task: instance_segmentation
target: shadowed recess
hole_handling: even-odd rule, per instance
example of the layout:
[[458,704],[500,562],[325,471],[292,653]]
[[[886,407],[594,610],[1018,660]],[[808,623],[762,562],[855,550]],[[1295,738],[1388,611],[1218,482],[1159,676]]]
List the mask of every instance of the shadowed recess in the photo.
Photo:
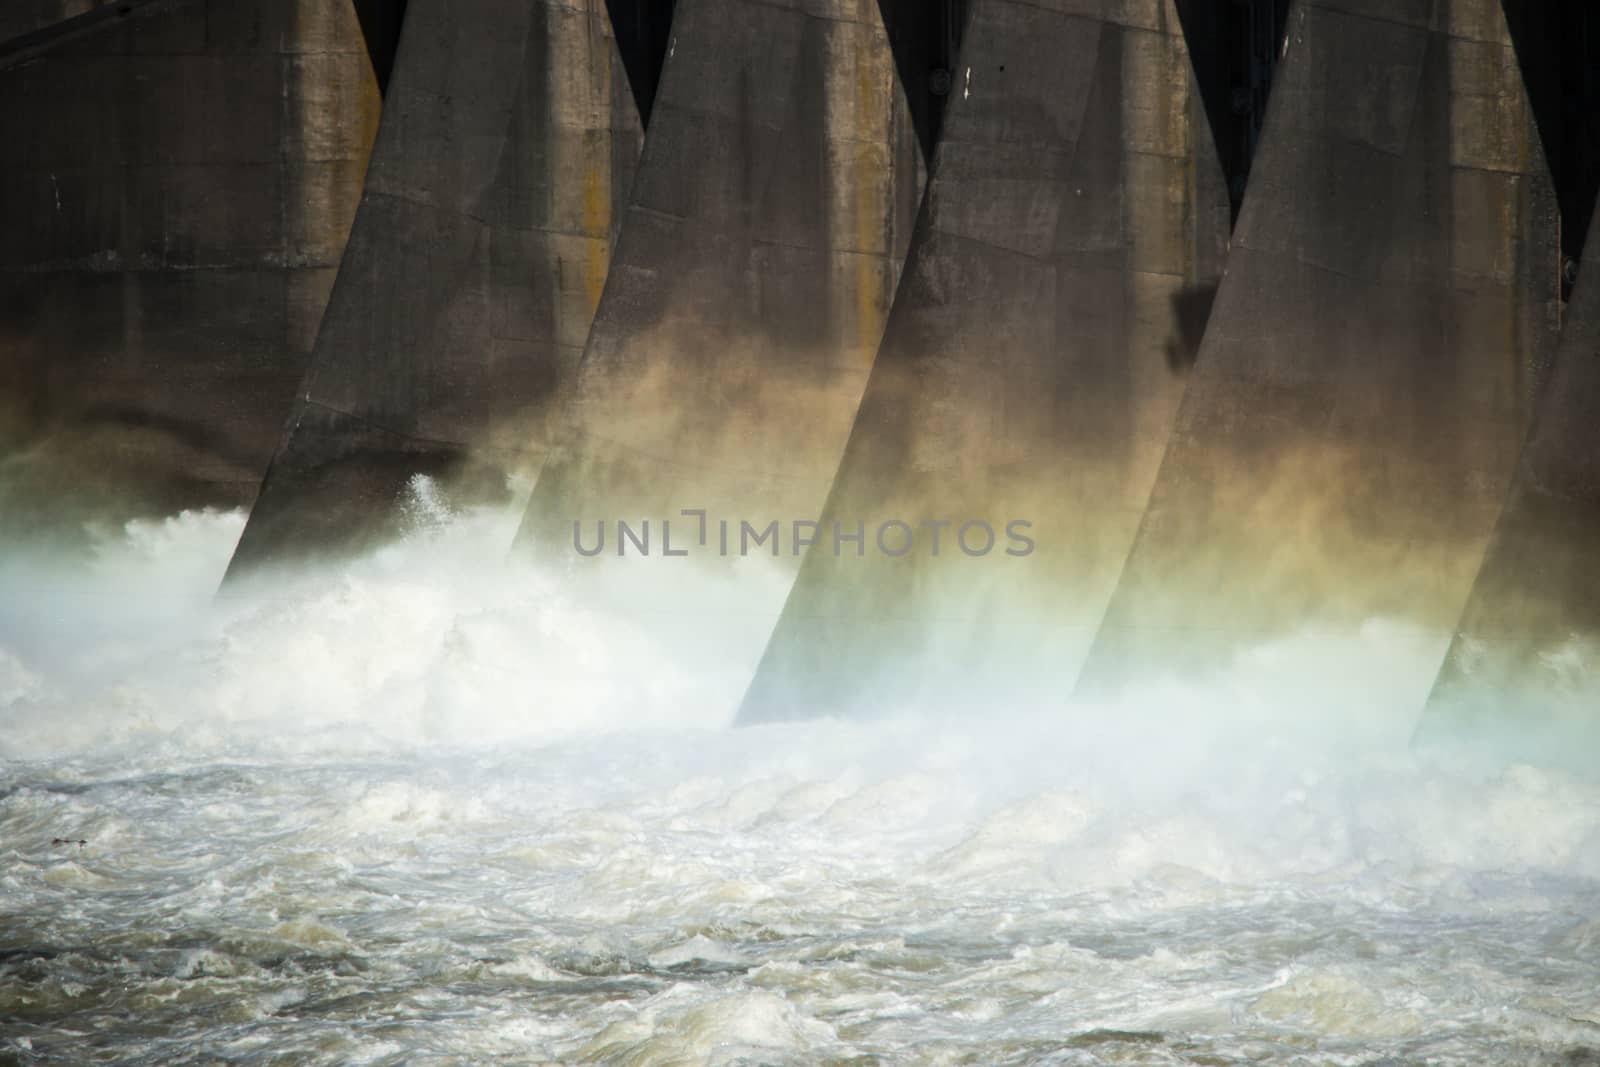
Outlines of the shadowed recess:
[[1501,0],[1560,204],[1566,297],[1570,294],[1600,188],[1600,5],[1590,0]]
[[924,159],[932,162],[946,110],[953,88],[962,37],[972,0],[877,0],[888,36],[901,84],[904,89]]
[[[1188,356],[1222,265],[1230,210],[1179,25],[1146,13],[1103,18],[1060,13],[1013,0],[974,0],[953,98],[904,279],[820,527],[741,709],[740,721],[1059,705],[1094,632],[1136,527],[1184,386]],[[865,531],[862,549],[834,540],[835,530]]]
[[354,5],[373,70],[381,92],[387,93],[405,16],[406,0],[353,0]]
[[1272,83],[1283,50],[1290,0],[1174,0],[1193,62],[1197,82],[1220,163],[1227,178],[1233,216],[1237,219],[1264,122]]
[[[1092,697],[1165,677],[1212,677],[1266,643],[1303,633],[1354,634],[1376,620],[1418,629],[1442,649],[1464,603],[1510,479],[1556,334],[1558,229],[1554,195],[1498,0],[1298,0],[1290,14],[1288,45],[1215,308],[1145,515],[1078,687]],[[1397,700],[1422,702],[1432,678],[1394,679]]]
[[641,123],[648,128],[657,89],[670,42],[676,0],[605,0],[622,62],[625,67]]

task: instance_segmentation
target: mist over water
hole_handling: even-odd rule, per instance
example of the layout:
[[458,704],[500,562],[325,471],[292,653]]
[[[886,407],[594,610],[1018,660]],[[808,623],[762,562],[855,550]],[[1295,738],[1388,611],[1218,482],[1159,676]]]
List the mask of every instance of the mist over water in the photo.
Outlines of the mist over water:
[[[627,573],[615,606],[574,602],[559,579],[506,559],[515,513],[452,514],[419,492],[409,540],[344,569],[277,574],[219,600],[214,595],[243,517],[193,513],[103,533],[86,559],[14,547],[0,564],[0,1063],[1187,1064],[1600,1063],[1600,783],[1567,770],[1484,759],[1454,767],[1418,761],[1407,744],[1444,639],[1375,620],[1357,634],[1308,633],[1256,649],[1204,687],[1157,681],[1109,706],[996,708],[980,718],[929,707],[886,708],[882,719],[729,728],[772,621],[784,579],[756,560],[691,606],[652,595],[653,558]],[[1338,688],[1306,691],[1299,666],[1345,663]]]

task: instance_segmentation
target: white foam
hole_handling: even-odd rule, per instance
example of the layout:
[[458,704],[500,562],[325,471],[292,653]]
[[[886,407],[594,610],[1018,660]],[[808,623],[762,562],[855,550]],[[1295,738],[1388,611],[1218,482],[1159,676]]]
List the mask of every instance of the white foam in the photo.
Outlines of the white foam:
[[[1595,1038],[1595,886],[1600,883],[1600,783],[1529,763],[1468,772],[1416,763],[1406,745],[1441,638],[1377,620],[1355,633],[1307,632],[1254,650],[1201,687],[1157,679],[1105,706],[995,710],[981,719],[929,714],[726,729],[761,646],[738,607],[745,578],[771,599],[770,574],[737,577],[693,607],[704,629],[664,649],[635,615],[570,602],[562,580],[506,560],[511,517],[424,507],[409,539],[343,570],[300,574],[219,602],[212,597],[242,518],[195,513],[106,534],[87,563],[9,560],[0,572],[0,839],[10,851],[0,883],[15,914],[58,916],[63,943],[117,946],[105,989],[130,981],[158,1005],[226,999],[230,1027],[266,1018],[305,1062],[354,1062],[433,1048],[466,1061],[500,1056],[617,1063],[960,1061],[1128,1059],[1180,1038],[1218,1058],[1421,1059],[1479,1063],[1512,1040],[1525,1060]],[[309,1002],[345,1021],[396,1003],[383,1042],[315,1035],[292,1019]],[[94,965],[51,958],[38,965],[67,983]],[[1339,683],[1308,693],[1299,681],[1311,667]],[[0,1002],[34,995],[0,972]]]

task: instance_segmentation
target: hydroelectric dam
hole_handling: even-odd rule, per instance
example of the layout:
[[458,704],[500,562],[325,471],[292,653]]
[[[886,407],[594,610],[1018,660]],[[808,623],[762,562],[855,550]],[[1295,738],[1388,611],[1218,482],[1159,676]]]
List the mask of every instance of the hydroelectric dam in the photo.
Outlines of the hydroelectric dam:
[[1298,1063],[1577,1064],[1600,1056],[1600,5],[1588,0],[11,0],[0,14],[0,1059],[0,1063],[1167,1064]]

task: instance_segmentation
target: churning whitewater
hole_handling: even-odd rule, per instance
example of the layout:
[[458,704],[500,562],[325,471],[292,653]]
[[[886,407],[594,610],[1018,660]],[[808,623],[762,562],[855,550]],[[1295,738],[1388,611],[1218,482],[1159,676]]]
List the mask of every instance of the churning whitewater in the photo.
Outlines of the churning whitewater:
[[[998,709],[982,721],[896,707],[879,720],[728,728],[771,621],[739,614],[737,590],[711,591],[678,648],[650,647],[622,620],[562,602],[558,585],[502,562],[513,531],[502,515],[445,515],[420,500],[412,538],[336,575],[307,574],[212,598],[243,518],[200,513],[105,534],[90,561],[10,553],[0,586],[0,1063],[591,1064],[1574,1064],[1600,1062],[1600,786],[1565,772],[1532,766],[1422,766],[1406,749],[1416,711],[1384,707],[1374,694],[1427,684],[1440,641],[1375,621],[1356,636],[1313,635],[1255,652],[1204,693],[1158,684],[1112,708]],[[1339,691],[1298,691],[1296,664],[1347,657]],[[1233,683],[1277,679],[1271,701]]]

